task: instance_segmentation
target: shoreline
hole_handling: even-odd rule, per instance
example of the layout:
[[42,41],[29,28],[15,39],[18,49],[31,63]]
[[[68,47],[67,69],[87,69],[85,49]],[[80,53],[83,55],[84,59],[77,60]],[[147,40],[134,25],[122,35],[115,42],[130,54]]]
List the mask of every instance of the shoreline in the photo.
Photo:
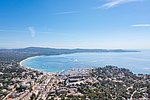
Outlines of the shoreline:
[[26,58],[18,63],[20,64],[18,65],[23,66],[22,63],[27,60],[37,57],[41,57],[39,56],[34,56]]
[[26,70],[29,70],[36,71],[40,72],[44,74],[55,74],[55,75],[59,73],[57,72],[49,72],[37,69],[33,68],[20,65],[20,67]]
[[19,66],[22,68],[30,70],[37,71],[44,73],[46,73],[46,71],[44,71],[37,69],[26,66],[25,67],[22,63],[27,60],[37,57],[40,57],[38,56],[31,56],[33,57],[29,57],[19,62]]
[[[44,57],[44,56],[47,57],[47,56],[58,56],[58,55],[39,55],[39,56],[31,56],[31,57],[29,57],[19,62],[20,67],[26,68],[25,69],[36,70],[36,71],[40,71],[40,72],[60,73],[62,70],[59,70],[59,71],[47,71],[47,70],[38,69],[38,68],[32,68],[33,67],[25,66],[23,65],[23,62],[27,61],[27,60],[33,59],[37,57]],[[131,68],[121,67],[122,66],[112,65],[112,66],[116,66],[120,68],[125,68],[125,69],[129,69],[130,71],[133,72],[134,74],[149,74],[149,71],[145,71],[145,72],[143,71],[143,73],[142,72],[136,72],[130,69]],[[95,66],[95,68],[100,67],[100,66]],[[103,67],[108,65],[101,66],[101,67]],[[60,54],[60,55],[64,55],[64,54]],[[76,66],[76,67],[79,67],[79,66]],[[72,68],[72,67],[69,67]],[[109,65],[110,65],[110,64]],[[88,66],[89,67],[89,66]],[[90,67],[91,67],[91,66]],[[64,69],[63,69],[64,70]],[[67,70],[66,71],[67,71]]]
[[[33,56],[26,58],[18,63],[22,66],[22,64],[21,63],[25,61],[36,57],[47,56],[55,56],[62,55],[71,54],[75,54],[73,53],[68,53],[64,54],[59,54],[49,55],[45,55]],[[100,53],[119,53],[117,52],[97,52]],[[136,52],[134,53],[138,52],[142,52],[140,51],[134,51],[132,52],[131,53]],[[130,52],[118,52],[121,53],[130,53]],[[80,52],[83,53],[90,53],[88,52]],[[96,52],[89,52],[92,53],[98,53]],[[77,52],[77,54],[78,54],[78,53]]]
[[[29,57],[19,62],[19,66],[24,69],[27,70],[29,70],[41,72],[47,74],[47,73],[51,74],[55,74],[55,75],[61,72],[62,71],[55,72],[51,72],[38,69],[29,67],[28,66],[24,66],[22,63],[27,60],[38,57],[41,57],[39,56],[31,56],[33,57]],[[40,55],[43,56],[45,55]]]
[[[24,66],[22,63],[27,60],[29,60],[33,58],[39,57],[41,56],[31,56],[33,57],[29,57],[19,62],[19,66],[24,69],[29,70],[41,72],[47,74],[47,73],[52,74],[56,74],[54,75],[59,74],[60,74],[67,71],[68,70],[62,70],[55,72],[50,71],[52,72],[49,71],[46,71],[34,68],[28,67],[29,66]],[[73,69],[73,67],[71,67],[68,71]],[[76,66],[80,68],[83,66]],[[92,69],[89,67],[88,67],[88,68]],[[45,55],[40,55],[43,56]],[[52,56],[54,56],[53,54]],[[76,69],[75,67],[74,69]],[[84,67],[83,68],[84,70]],[[92,66],[92,68],[93,68],[93,67]],[[96,67],[95,66],[95,68],[96,68]]]

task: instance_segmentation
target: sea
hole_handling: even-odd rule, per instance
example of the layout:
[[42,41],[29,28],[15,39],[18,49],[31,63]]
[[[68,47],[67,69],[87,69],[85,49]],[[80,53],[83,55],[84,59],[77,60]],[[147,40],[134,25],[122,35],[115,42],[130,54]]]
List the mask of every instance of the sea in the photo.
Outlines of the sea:
[[22,63],[19,63],[23,66],[31,68],[48,72],[58,72],[64,70],[66,71],[72,69],[72,68],[81,67],[102,67],[110,65],[112,66],[116,66],[120,68],[126,68],[132,71],[133,73],[138,74],[150,74],[150,50],[143,50],[139,52],[106,52],[88,53],[78,53],[66,54],[47,56],[41,56],[31,57],[26,59],[20,62]]

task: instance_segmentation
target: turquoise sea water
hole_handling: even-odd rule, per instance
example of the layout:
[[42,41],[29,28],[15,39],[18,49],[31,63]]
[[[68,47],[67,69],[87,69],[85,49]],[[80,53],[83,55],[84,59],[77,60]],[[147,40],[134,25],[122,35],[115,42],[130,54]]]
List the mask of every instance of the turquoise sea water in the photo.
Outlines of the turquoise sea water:
[[148,51],[144,50],[146,51],[136,52],[116,53],[82,53],[66,54],[51,56],[43,56],[33,57],[29,59],[24,60],[21,64],[24,66],[41,70],[46,71],[53,72],[57,72],[63,70],[67,70],[73,67],[81,66],[92,67],[98,67],[98,66],[102,67],[108,65],[118,66],[118,67],[122,68],[126,68],[131,70],[132,72],[137,73],[143,73],[150,74],[150,51]]

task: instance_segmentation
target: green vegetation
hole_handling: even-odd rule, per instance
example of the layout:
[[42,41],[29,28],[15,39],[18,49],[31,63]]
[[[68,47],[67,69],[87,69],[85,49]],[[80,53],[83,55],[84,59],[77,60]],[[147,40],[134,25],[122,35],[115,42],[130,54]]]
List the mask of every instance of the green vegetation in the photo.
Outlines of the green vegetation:
[[137,52],[139,51],[131,50],[124,50],[118,49],[114,50],[98,49],[62,49],[48,48],[32,47],[27,47],[29,48],[17,49],[0,49],[0,62],[7,63],[14,62],[18,62],[26,58],[34,56],[47,55],[53,55],[66,54],[75,53],[90,52]]
[[[77,88],[77,90],[75,94],[69,95],[69,92],[63,92],[57,93],[56,91],[55,95],[49,95],[49,97],[53,98],[58,97],[64,100],[64,96],[65,98],[65,100],[86,100],[84,99],[93,100],[126,100],[132,98],[136,99],[143,98],[149,98],[150,82],[150,76],[149,74],[143,75],[145,74],[140,74],[138,75],[134,74],[129,70],[124,68],[120,68],[113,66],[108,66],[104,67],[101,67],[94,69],[89,72],[89,76],[86,78],[88,79],[84,79],[84,83],[68,86],[65,88],[71,88],[72,86]],[[93,81],[88,81],[91,80]],[[66,86],[61,86],[64,87]],[[76,95],[79,94],[81,95]]]
[[[64,80],[57,83],[59,84],[53,83],[55,85],[51,87],[57,87],[55,91],[55,88],[52,92],[48,92],[48,95],[47,100],[52,100],[55,98],[60,98],[63,100],[83,100],[87,99],[94,100],[125,100],[130,98],[134,98],[136,99],[145,97],[150,98],[150,75],[148,74],[141,74],[137,75],[132,73],[130,70],[123,68],[118,68],[114,66],[108,66],[104,67],[100,67],[95,69],[90,70],[88,77],[82,78],[78,80],[83,82],[79,84],[74,84],[70,86],[67,86],[67,81],[68,83],[69,77],[67,76],[57,75],[52,79],[55,79]],[[0,49],[0,99],[3,99],[8,94],[13,91],[16,91],[18,94],[25,91],[26,90],[32,91],[32,85],[28,86],[26,85],[30,83],[25,83],[26,87],[25,85],[24,87],[23,80],[21,85],[19,79],[24,80],[29,79],[29,81],[33,79],[36,84],[44,84],[46,83],[42,83],[47,79],[47,76],[42,77],[39,81],[37,78],[38,77],[43,74],[43,73],[29,69],[27,69],[20,67],[19,62],[24,59],[28,57],[34,56],[45,55],[55,55],[71,53],[86,52],[138,52],[136,51],[115,50],[93,49],[62,49],[42,48],[37,48],[29,47],[31,48],[17,49]],[[30,97],[31,100],[35,100],[41,96],[41,93],[35,94],[33,93]],[[65,90],[61,89],[62,86]],[[49,84],[51,83],[47,83],[47,85]],[[72,88],[76,88],[75,90]],[[46,85],[45,90],[47,87]]]

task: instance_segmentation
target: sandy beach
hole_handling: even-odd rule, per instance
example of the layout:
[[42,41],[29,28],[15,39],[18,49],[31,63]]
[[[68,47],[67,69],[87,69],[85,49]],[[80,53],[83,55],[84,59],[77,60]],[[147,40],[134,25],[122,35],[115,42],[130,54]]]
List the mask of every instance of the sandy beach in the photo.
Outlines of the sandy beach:
[[38,56],[32,56],[34,57],[29,57],[21,61],[20,61],[19,65],[20,63],[20,66],[23,66],[22,63],[33,58],[40,57]]
[[19,62],[21,63],[19,63],[20,67],[22,67],[24,69],[30,70],[37,71],[47,74],[47,73],[50,74],[56,74],[60,72],[48,72],[41,70],[29,67],[30,66],[24,66],[22,63],[26,61],[34,58],[38,57],[40,56],[32,56],[34,57],[29,57]]

